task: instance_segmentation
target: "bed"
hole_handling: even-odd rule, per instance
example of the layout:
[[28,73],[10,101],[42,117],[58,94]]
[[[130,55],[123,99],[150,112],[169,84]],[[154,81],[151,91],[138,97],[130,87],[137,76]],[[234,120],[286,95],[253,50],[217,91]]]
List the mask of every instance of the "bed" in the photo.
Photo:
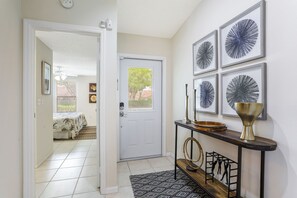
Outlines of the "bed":
[[53,116],[53,135],[54,139],[68,139],[72,138],[73,139],[78,135],[80,131],[83,127],[87,126],[87,122],[84,114],[80,112],[68,112],[66,113],[54,113]]

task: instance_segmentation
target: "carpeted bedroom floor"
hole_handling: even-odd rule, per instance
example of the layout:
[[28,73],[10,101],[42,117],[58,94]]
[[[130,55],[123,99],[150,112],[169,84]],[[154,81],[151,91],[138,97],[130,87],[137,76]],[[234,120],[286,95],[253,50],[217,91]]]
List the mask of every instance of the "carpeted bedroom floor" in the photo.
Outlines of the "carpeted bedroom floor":
[[96,139],[96,127],[84,127],[79,133],[79,135],[73,140],[81,140]]

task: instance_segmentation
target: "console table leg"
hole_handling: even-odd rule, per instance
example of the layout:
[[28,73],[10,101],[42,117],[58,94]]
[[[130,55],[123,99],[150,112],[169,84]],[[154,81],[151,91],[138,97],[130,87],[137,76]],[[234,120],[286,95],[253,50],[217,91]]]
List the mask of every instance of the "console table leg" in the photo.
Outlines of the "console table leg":
[[237,182],[236,197],[240,197],[241,195],[241,172],[242,156],[242,147],[240,146],[238,146],[238,169]]
[[260,185],[260,198],[264,198],[264,183],[265,167],[265,151],[261,151],[261,170]]
[[[191,146],[190,144],[191,148],[190,146],[191,149],[190,158],[193,159],[193,140],[191,140]],[[193,138],[193,130],[191,130],[191,138]]]
[[174,171],[174,178],[176,181],[176,177],[177,165],[177,135],[178,127],[176,124],[175,133],[175,156],[174,160],[175,164]]

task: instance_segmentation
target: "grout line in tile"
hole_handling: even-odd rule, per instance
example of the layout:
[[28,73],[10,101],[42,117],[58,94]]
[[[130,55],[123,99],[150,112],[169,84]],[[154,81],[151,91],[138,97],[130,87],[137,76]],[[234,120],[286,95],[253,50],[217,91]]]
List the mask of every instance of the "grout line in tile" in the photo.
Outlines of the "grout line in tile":
[[150,161],[151,160],[147,160],[151,168],[155,171],[155,170]]
[[129,165],[128,161],[124,162],[128,164],[127,165],[129,170],[130,176],[132,174],[131,169]]
[[77,186],[78,183],[81,177],[81,174],[83,170],[86,159],[85,157],[83,165],[78,177],[77,181],[75,185],[74,190],[72,194],[72,198],[76,190]]
[[[47,182],[47,183],[45,187],[40,194],[39,197],[41,197],[44,192],[49,184],[51,182]],[[35,184],[36,186],[36,183]]]
[[84,157],[84,160],[83,165],[78,178],[82,177],[81,176],[81,174],[85,166],[86,157],[85,159]]

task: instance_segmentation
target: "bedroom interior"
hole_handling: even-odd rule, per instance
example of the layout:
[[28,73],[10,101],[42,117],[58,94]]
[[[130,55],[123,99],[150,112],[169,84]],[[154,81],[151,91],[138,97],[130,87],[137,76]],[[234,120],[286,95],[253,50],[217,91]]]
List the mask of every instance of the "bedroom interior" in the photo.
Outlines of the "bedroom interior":
[[[53,125],[54,139],[74,139],[78,136],[80,131],[85,127],[96,128],[96,101],[92,102],[89,101],[89,94],[96,94],[96,89],[90,90],[90,84],[96,85],[96,66],[97,57],[96,53],[98,50],[96,45],[97,39],[96,37],[59,32],[53,32],[37,31],[37,44],[49,49],[52,54],[52,80],[52,92]],[[39,46],[36,51],[38,57],[39,51],[43,51]],[[40,56],[46,56],[46,52],[42,52]],[[38,97],[37,100],[41,100]],[[37,89],[38,92],[39,87]]]
[[[98,159],[97,154],[97,143],[96,138],[97,134],[96,103],[96,98],[90,101],[90,94],[96,96],[97,90],[96,84],[97,46],[97,37],[60,32],[56,32],[36,31],[36,98],[36,140],[35,181],[37,189],[43,189],[45,183],[49,182],[48,187],[50,190],[52,183],[79,177],[83,182],[86,178],[94,183],[97,179],[97,163]],[[45,63],[50,67],[51,73],[49,83],[51,92],[44,94],[42,83],[44,79],[44,75],[40,75],[43,71],[43,64]],[[43,196],[51,196],[50,192],[43,191]],[[80,183],[77,187],[77,192],[80,192]],[[36,191],[38,197],[42,192]]]

